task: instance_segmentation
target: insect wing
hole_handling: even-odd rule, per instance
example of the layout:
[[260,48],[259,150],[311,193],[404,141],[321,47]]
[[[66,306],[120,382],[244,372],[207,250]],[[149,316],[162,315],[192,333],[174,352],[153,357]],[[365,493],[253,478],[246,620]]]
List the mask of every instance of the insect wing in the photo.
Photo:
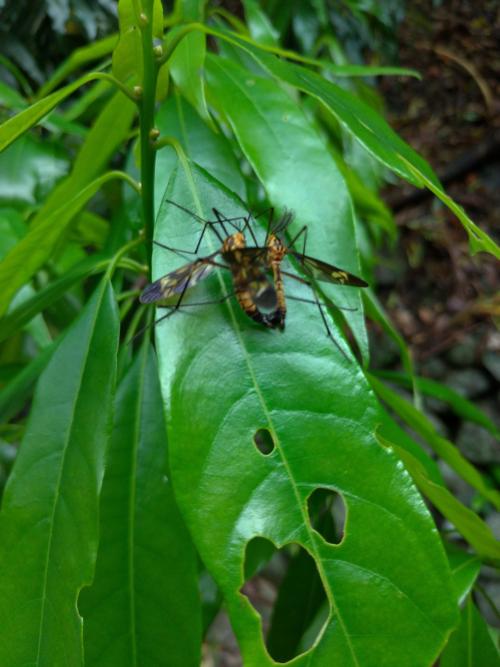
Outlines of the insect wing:
[[299,261],[308,273],[318,280],[342,285],[362,287],[367,287],[368,285],[364,280],[344,270],[315,258],[300,254],[301,253],[293,252],[291,254]]
[[180,294],[189,288],[193,287],[212,273],[216,266],[211,261],[215,255],[211,256],[199,259],[182,266],[169,273],[147,286],[140,296],[140,303],[152,303],[163,299],[167,299],[176,294]]

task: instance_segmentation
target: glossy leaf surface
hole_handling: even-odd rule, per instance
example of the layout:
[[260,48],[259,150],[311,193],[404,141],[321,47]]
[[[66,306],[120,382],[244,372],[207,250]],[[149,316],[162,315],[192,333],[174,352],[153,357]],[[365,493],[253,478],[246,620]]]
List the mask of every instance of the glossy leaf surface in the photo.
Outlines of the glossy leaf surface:
[[4,638],[0,644],[0,665],[83,665],[82,640],[82,620],[76,607],[79,590],[92,581],[98,540],[98,498],[104,472],[104,460],[111,422],[118,340],[118,320],[114,298],[108,281],[103,281],[84,310],[55,351],[38,384],[30,417],[17,459],[5,491],[0,519],[1,542],[0,549],[0,621]]
[[[265,188],[272,203],[281,213],[286,207],[294,212],[295,218],[288,230],[292,236],[304,225],[308,226],[307,248],[306,253],[356,274],[360,272],[357,253],[352,204],[344,181],[332,157],[299,106],[271,80],[251,75],[240,65],[220,57],[210,56],[207,60],[207,82],[220,110],[228,119],[240,145]],[[361,298],[358,290],[321,285],[321,290],[331,297],[335,296],[335,302],[355,310],[349,313],[349,324],[366,359],[368,353]]]
[[[293,303],[284,333],[264,330],[250,321],[230,300],[225,304],[186,308],[156,327],[163,398],[166,404],[172,478],[177,499],[204,562],[221,589],[247,667],[274,665],[263,645],[259,616],[242,594],[245,545],[257,535],[269,539],[278,547],[291,542],[301,543],[314,559],[328,595],[331,613],[316,645],[294,665],[400,666],[410,652],[416,666],[426,667],[438,653],[456,619],[447,562],[426,508],[401,465],[391,453],[378,445],[373,434],[379,419],[377,403],[354,359],[345,359],[326,337],[320,320],[307,304]],[[215,205],[227,216],[242,214],[245,210],[226,190],[195,166],[188,178],[180,168],[172,176],[165,196],[206,217]],[[346,537],[339,546],[328,545],[312,528],[307,515],[307,498],[319,486],[339,491],[347,507]],[[159,241],[182,248],[200,232],[200,224],[165,201],[158,216],[156,234]],[[229,279],[226,272],[197,286],[189,300],[202,301],[219,297]],[[157,247],[154,258],[154,279],[184,262]],[[265,457],[252,441],[258,428],[269,429],[275,445],[273,453]]]

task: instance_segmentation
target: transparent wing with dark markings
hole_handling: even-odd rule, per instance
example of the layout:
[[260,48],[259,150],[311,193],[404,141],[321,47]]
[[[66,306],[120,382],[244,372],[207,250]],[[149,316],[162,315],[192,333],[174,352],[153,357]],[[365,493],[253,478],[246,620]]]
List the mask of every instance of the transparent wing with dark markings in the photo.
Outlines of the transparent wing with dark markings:
[[181,293],[185,290],[194,286],[207,277],[213,272],[216,266],[213,262],[214,257],[220,253],[216,252],[209,256],[195,260],[174,270],[147,286],[140,296],[140,303],[152,303]]
[[342,269],[312,257],[307,256],[293,251],[288,252],[303,266],[306,271],[316,279],[321,281],[350,286],[367,287],[368,285],[364,280]]

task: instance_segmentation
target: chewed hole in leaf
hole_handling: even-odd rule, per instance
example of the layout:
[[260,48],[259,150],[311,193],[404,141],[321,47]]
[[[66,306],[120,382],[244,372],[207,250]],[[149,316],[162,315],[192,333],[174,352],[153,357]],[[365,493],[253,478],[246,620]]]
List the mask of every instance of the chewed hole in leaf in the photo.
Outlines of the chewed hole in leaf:
[[264,455],[269,455],[275,449],[275,444],[271,434],[269,430],[265,428],[260,428],[262,429],[257,430],[254,436],[254,442],[258,450]]
[[310,495],[307,502],[309,518],[312,526],[323,538],[327,543],[336,545],[340,544],[344,536],[346,516],[346,506],[343,498],[341,494],[331,489],[321,487],[314,490]]
[[245,557],[245,583],[241,590],[248,598],[261,617],[261,626],[266,647],[273,660],[280,663],[286,662],[307,651],[318,639],[329,617],[330,609],[326,594],[314,559],[300,544],[291,543],[279,549],[269,540],[259,537],[250,541],[247,545]]

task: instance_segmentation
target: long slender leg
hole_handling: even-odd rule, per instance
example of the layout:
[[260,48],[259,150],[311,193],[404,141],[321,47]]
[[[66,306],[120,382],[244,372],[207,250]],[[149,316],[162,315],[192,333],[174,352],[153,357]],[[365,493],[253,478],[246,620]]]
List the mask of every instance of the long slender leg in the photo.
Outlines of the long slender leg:
[[315,302],[317,306],[319,311],[325,328],[328,336],[332,341],[336,347],[348,361],[349,358],[336,340],[332,334],[327,321],[320,302],[314,289],[312,291],[314,296]]
[[[183,303],[179,306],[175,305],[171,306],[167,305],[158,305],[157,308],[160,309],[171,309],[171,312],[185,308],[198,306],[211,305],[218,305],[224,302],[235,295],[235,292],[231,292],[226,294],[218,299],[211,300],[207,301],[195,302]],[[156,320],[155,324],[158,322]],[[166,316],[162,316],[162,318]]]
[[[281,273],[286,276],[293,279],[302,284],[307,285],[314,292],[314,287],[312,283],[301,277],[286,271],[282,271]],[[335,304],[331,304],[336,308],[340,310],[350,312],[354,312],[358,310],[357,308],[353,308],[342,306]],[[315,303],[315,301],[305,299],[288,295],[287,298],[294,300],[298,300],[306,302]]]
[[[312,284],[307,280],[288,272],[281,272],[287,276],[294,279],[303,284],[309,286],[314,296],[314,300],[310,300],[303,298],[288,295],[287,299],[310,303],[317,305],[319,311],[328,336],[347,360],[348,357],[334,338],[328,325],[323,309],[322,305],[319,301],[317,294]],[[354,309],[347,309],[334,306],[342,310],[356,310]]]
[[302,256],[305,256],[305,250],[308,230],[307,225],[304,225],[288,244],[287,247],[288,250],[293,247],[296,242],[301,235],[304,234],[304,239]]

